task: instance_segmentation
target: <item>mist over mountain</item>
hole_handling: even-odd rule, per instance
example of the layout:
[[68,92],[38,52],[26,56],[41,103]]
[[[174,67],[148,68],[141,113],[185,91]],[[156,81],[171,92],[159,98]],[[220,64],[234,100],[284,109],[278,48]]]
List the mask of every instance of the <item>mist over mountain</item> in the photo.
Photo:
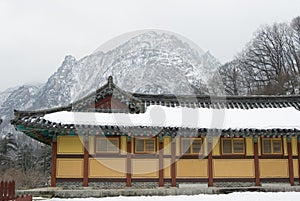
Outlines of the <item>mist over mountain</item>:
[[116,84],[124,90],[131,92],[154,94],[204,94],[208,93],[207,83],[209,79],[220,65],[220,62],[213,56],[209,52],[205,52],[199,49],[192,48],[190,44],[171,34],[149,31],[136,36],[113,49],[106,52],[99,50],[79,60],[70,55],[66,56],[61,65],[55,73],[51,75],[45,84],[30,85],[26,85],[10,89],[0,93],[0,116],[4,121],[2,129],[10,127],[9,120],[13,118],[13,109],[30,110],[50,108],[66,105],[94,91],[106,83],[109,76],[112,75]]

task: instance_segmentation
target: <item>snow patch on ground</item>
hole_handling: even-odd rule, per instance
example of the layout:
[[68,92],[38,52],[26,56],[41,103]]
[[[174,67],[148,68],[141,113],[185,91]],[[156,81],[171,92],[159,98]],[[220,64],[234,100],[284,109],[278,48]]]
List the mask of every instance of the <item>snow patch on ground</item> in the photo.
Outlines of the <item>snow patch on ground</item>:
[[107,201],[136,201],[140,200],[147,201],[155,201],[159,200],[170,201],[195,201],[199,200],[212,201],[242,201],[240,200],[255,201],[259,200],[266,201],[280,201],[284,200],[293,201],[299,200],[300,192],[286,192],[272,193],[250,192],[246,192],[244,193],[233,193],[229,194],[211,195],[204,195],[182,196],[152,196],[130,197],[124,197],[120,196],[120,197],[97,198],[78,198],[68,199],[64,199],[54,198],[49,200],[54,201],[66,201],[64,200],[73,201],[92,201],[96,200]]

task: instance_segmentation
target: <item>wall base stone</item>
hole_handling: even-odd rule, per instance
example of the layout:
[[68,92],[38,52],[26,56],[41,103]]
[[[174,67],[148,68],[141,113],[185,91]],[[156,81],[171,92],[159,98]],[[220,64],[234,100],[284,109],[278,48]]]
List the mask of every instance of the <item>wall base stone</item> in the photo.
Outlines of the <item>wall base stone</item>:
[[132,188],[143,189],[151,189],[158,188],[158,182],[132,182]]
[[73,182],[69,181],[68,182],[66,181],[58,181],[60,182],[56,182],[56,186],[59,187],[63,188],[64,189],[77,189],[83,186],[83,183],[81,182],[77,182],[71,181]]
[[255,182],[214,182],[214,187],[248,187],[255,186]]
[[[113,181],[109,182],[107,181],[105,182],[89,182],[88,186],[94,189],[122,189],[127,188],[126,186],[126,182],[117,182]],[[214,182],[214,187],[254,187],[256,183],[252,182]],[[63,189],[74,189],[83,188],[83,183],[78,181],[58,181],[56,184],[57,187],[61,187]],[[159,188],[159,186],[158,182],[143,182],[136,181],[132,182],[132,187],[129,188],[138,189],[154,189]],[[176,187],[185,188],[189,187],[190,188],[196,187],[198,188],[202,188],[207,187],[207,183],[201,182],[178,182],[176,183]],[[286,182],[261,182],[261,186],[290,186],[290,184]],[[171,186],[171,182],[164,182],[164,187],[162,188],[170,188]],[[295,186],[299,186],[299,182],[295,182]]]
[[121,189],[126,188],[126,183],[124,182],[89,182],[89,187],[90,187],[94,189]]

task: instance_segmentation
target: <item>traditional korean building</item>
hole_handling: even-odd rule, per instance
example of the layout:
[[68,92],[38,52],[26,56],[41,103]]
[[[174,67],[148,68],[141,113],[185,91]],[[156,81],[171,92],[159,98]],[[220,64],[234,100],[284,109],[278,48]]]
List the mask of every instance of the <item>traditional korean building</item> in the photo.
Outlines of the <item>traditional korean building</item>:
[[118,88],[110,77],[107,84],[88,96],[65,107],[36,111],[14,111],[15,118],[11,122],[17,130],[41,142],[52,146],[52,165],[51,186],[67,185],[68,182],[82,186],[97,186],[101,188],[115,188],[144,186],[149,187],[177,186],[182,183],[207,184],[209,187],[236,183],[238,185],[259,185],[269,182],[284,182],[293,185],[300,182],[300,96],[243,96],[215,97],[202,95],[196,96],[156,95],[130,93]]

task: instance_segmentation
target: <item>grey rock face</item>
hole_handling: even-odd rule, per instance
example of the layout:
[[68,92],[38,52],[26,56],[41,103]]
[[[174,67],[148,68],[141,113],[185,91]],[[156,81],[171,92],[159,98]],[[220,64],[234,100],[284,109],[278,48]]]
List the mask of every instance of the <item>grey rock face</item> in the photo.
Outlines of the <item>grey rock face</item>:
[[1,127],[9,126],[9,120],[13,118],[13,109],[24,110],[29,110],[51,108],[66,105],[75,100],[79,99],[107,83],[107,78],[112,75],[116,84],[124,90],[131,92],[154,94],[184,94],[207,93],[207,81],[221,64],[209,52],[205,52],[193,48],[186,42],[173,35],[150,31],[136,36],[107,52],[98,51],[77,61],[73,56],[66,56],[62,64],[54,74],[52,74],[44,85],[26,85],[5,91],[0,93],[0,116],[4,121]]

